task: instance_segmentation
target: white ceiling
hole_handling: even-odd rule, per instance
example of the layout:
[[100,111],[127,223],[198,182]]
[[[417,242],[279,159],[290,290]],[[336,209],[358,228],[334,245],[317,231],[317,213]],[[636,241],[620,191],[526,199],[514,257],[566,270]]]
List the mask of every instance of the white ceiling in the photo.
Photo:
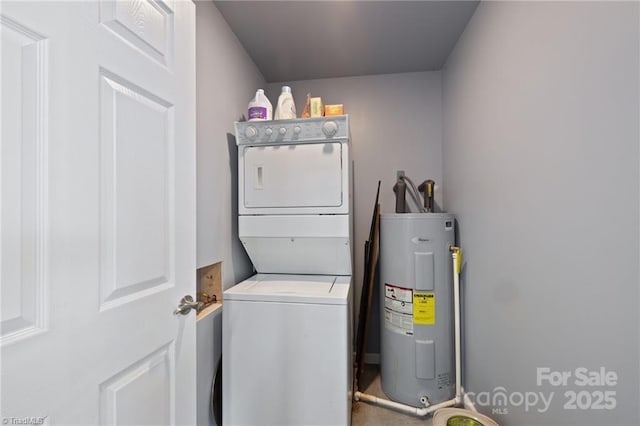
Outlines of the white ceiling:
[[268,82],[277,82],[364,75],[437,70],[441,69],[477,6],[479,1],[257,1],[216,0],[215,4]]

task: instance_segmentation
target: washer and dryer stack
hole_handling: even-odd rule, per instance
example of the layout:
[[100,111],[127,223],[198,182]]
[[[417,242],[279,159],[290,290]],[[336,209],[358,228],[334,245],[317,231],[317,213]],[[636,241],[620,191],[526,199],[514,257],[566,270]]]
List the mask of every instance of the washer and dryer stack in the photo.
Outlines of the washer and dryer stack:
[[239,425],[269,424],[276,425],[325,424],[337,425],[350,423],[352,380],[352,255],[351,184],[348,116],[235,123],[238,160],[239,236],[258,274],[225,291],[223,297],[223,425]]

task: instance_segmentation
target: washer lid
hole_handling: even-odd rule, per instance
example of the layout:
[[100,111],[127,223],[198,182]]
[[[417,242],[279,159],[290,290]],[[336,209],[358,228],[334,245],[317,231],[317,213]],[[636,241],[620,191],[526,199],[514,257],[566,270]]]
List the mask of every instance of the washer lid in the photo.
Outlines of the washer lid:
[[257,274],[225,291],[223,295],[223,301],[234,300],[292,303],[325,304],[347,304],[351,280],[350,276],[300,275],[270,274]]

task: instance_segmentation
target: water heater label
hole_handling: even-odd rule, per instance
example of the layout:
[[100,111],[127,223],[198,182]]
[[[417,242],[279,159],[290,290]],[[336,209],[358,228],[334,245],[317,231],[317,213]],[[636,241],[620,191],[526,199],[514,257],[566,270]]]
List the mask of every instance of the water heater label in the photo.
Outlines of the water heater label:
[[451,377],[451,376],[448,371],[437,375],[437,383],[438,389],[442,389],[447,387],[452,384]]
[[435,325],[435,292],[415,292],[413,295],[413,323],[421,325]]
[[385,283],[385,302],[384,319],[386,328],[397,333],[408,335],[413,335],[413,289],[395,286]]
[[385,307],[385,328],[397,333],[408,335],[413,335],[413,323],[411,314],[404,314],[393,311]]
[[405,288],[396,286],[386,283],[385,286],[385,294],[386,298],[412,303],[412,296],[413,290],[409,288]]
[[413,310],[412,303],[403,301],[396,300],[386,297],[385,298],[385,308],[395,312],[400,313],[411,315],[413,314]]

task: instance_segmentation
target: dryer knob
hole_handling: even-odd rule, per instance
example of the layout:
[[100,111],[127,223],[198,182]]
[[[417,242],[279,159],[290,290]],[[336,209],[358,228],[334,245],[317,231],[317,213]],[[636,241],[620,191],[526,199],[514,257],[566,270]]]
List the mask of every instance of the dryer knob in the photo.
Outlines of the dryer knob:
[[295,134],[300,134],[301,132],[301,127],[299,126],[295,126],[293,130]]
[[323,132],[327,137],[331,137],[333,136],[337,133],[338,127],[337,123],[334,121],[327,121],[323,123],[323,127],[322,128]]
[[245,130],[245,136],[249,139],[251,140],[256,138],[258,134],[258,131],[255,126],[250,126],[252,125],[248,126],[247,126]]
[[287,130],[285,127],[281,127],[279,130],[279,134],[284,136],[286,134]]
[[273,132],[273,129],[270,127],[269,127],[265,129],[265,133],[267,136],[271,136]]

